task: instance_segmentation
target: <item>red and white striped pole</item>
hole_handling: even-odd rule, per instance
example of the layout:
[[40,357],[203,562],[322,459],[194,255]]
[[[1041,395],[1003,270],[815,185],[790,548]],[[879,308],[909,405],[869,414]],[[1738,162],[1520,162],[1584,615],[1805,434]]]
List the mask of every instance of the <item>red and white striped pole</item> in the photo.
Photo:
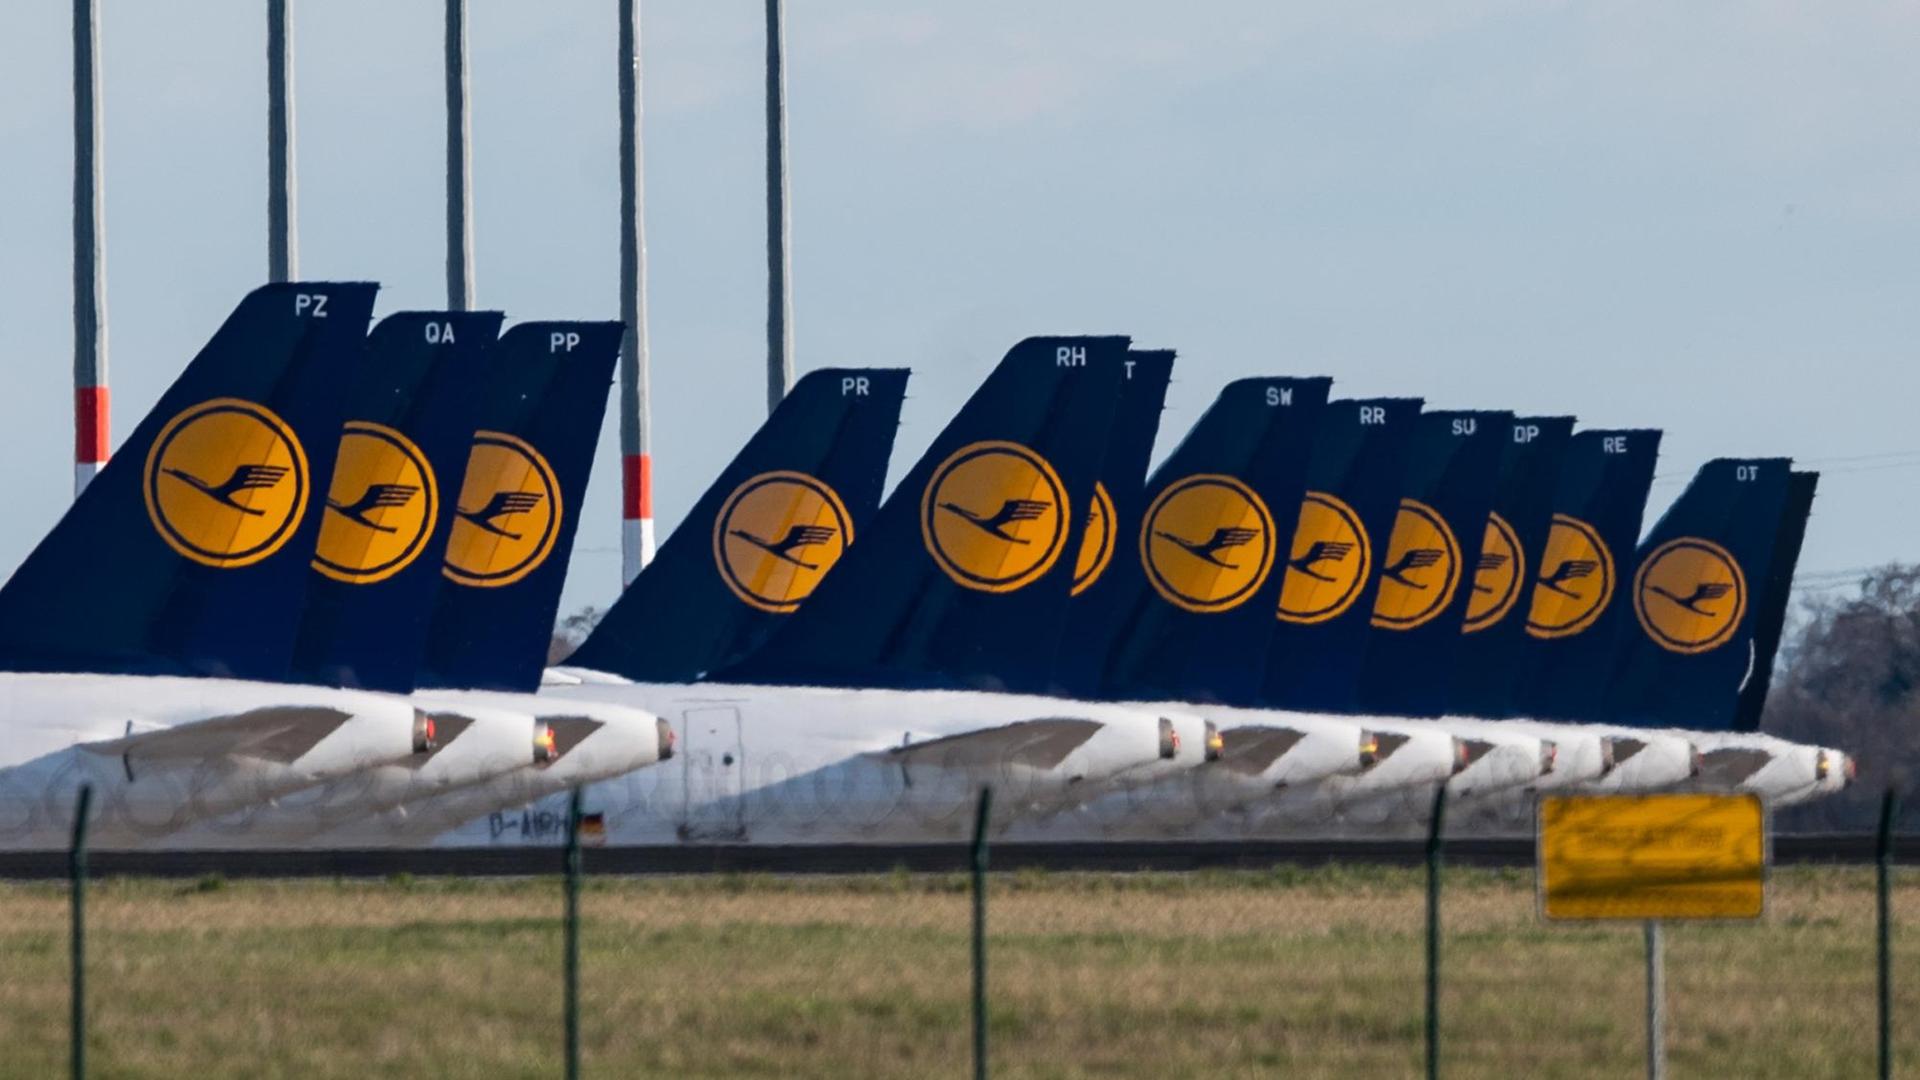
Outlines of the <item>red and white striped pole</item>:
[[623,454],[622,578],[624,589],[653,558],[655,547],[654,521],[652,507],[651,460],[649,453]]
[[[76,386],[75,421],[76,444],[75,453],[74,494],[77,499],[93,478],[103,468],[108,456],[110,429],[110,406],[108,385]],[[104,379],[104,364],[100,374]]]
[[74,187],[73,192],[73,257],[75,441],[74,491],[76,499],[106,462],[109,439],[109,394],[107,382],[104,275],[100,256],[102,223],[99,78],[98,0],[73,0]]
[[650,448],[648,342],[645,297],[646,268],[643,155],[640,127],[642,110],[639,0],[619,0],[619,120],[620,124],[621,306],[626,329],[621,355],[619,404],[622,465],[622,584],[624,589],[652,559],[655,549]]

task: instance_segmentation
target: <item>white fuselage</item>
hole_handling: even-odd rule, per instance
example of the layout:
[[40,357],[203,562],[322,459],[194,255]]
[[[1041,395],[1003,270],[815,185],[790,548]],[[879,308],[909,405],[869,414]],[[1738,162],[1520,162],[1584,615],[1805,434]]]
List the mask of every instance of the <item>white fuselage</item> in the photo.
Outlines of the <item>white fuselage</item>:
[[533,762],[540,725],[529,712],[454,702],[432,693],[411,695],[412,706],[433,716],[444,744],[429,754],[364,769],[193,825],[168,838],[169,848],[232,849],[300,846],[341,825],[416,800],[447,797]]
[[[1844,789],[1852,780],[1856,769],[1850,756],[1836,749],[1800,744],[1757,732],[1667,733],[1688,735],[1704,754],[1704,770],[1699,778],[1683,786],[1688,789],[1741,791],[1758,794],[1774,807],[1788,806]],[[1721,763],[1726,759],[1748,759],[1729,774],[1722,774]]]
[[[917,842],[958,839],[969,834],[979,788],[994,787],[997,823],[1051,813],[1122,784],[1196,766],[1204,756],[1205,724],[1193,715],[1013,694],[705,684],[638,684],[591,672],[562,669],[575,683],[543,687],[542,698],[630,705],[666,718],[681,735],[676,760],[589,787],[586,807],[602,816],[607,842],[625,844],[692,842],[772,843]],[[478,819],[442,839],[449,844],[552,842],[553,806]],[[1029,725],[1038,730],[1081,725],[1084,732],[1049,750],[1021,737]]]
[[1186,838],[1209,823],[1242,821],[1251,806],[1260,804],[1277,790],[1313,786],[1331,777],[1357,775],[1369,766],[1363,755],[1364,726],[1348,718],[1226,706],[1143,702],[1125,704],[1140,711],[1186,710],[1214,724],[1222,740],[1221,758],[1142,782],[1128,783],[1101,797],[1052,815],[1015,822],[1009,831],[1009,839],[1038,841],[1101,840],[1164,840]]
[[[1696,755],[1686,734],[1531,721],[1327,716],[1170,703],[1091,703],[1011,694],[757,686],[636,684],[597,673],[562,668],[551,674],[540,700],[637,707],[671,720],[682,735],[678,760],[587,787],[587,810],[599,816],[605,841],[614,844],[924,842],[964,839],[979,787],[995,786],[999,834],[1024,841],[1400,833],[1426,821],[1436,786],[1444,784],[1463,815],[1500,813],[1546,790],[1653,790],[1686,781]],[[565,826],[564,777],[524,768],[467,791],[421,800],[322,838],[330,844],[423,843],[434,837],[449,845],[554,843]],[[942,762],[897,751],[1009,724],[1053,718],[1098,720],[1101,730],[1057,764],[1038,768],[1011,752]],[[1204,720],[1230,735],[1243,728],[1283,727],[1301,736],[1255,774],[1231,772],[1197,754]],[[1361,731],[1376,733],[1391,750],[1370,766],[1356,758]],[[1183,747],[1172,759],[1160,757],[1155,728],[1172,717]],[[1618,738],[1634,738],[1645,745],[1610,769],[1607,762]],[[1466,743],[1480,744],[1470,761],[1461,756]]]
[[362,692],[221,679],[83,674],[0,673],[0,730],[6,737],[0,760],[0,849],[64,847],[69,843],[75,799],[82,784],[92,785],[96,808],[91,841],[102,848],[164,846],[166,837],[187,826],[361,770],[413,757],[417,713],[404,698]]
[[[603,701],[473,690],[433,690],[432,699],[454,709],[509,708],[523,710],[562,733],[559,758],[547,763],[521,762],[512,768],[455,791],[410,799],[339,824],[312,839],[316,846],[339,847],[423,846],[452,828],[508,810],[516,810],[540,799],[651,766],[673,754],[677,736],[664,720],[648,711]],[[592,728],[576,741],[567,733],[570,725],[586,721]]]

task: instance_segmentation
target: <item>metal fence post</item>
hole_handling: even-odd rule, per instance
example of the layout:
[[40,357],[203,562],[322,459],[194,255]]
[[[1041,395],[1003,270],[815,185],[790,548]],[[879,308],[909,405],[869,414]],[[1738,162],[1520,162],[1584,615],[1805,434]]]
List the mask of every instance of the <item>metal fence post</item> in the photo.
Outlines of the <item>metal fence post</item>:
[[582,861],[579,834],[582,818],[582,792],[576,786],[571,792],[565,853],[564,995],[565,1073],[568,1080],[576,1080],[580,1073],[578,1010],[579,944],[579,892]]
[[1440,891],[1446,787],[1443,782],[1435,792],[1430,818],[1426,849],[1427,885],[1426,982],[1426,1072],[1430,1080],[1439,1076],[1439,983]]
[[989,1073],[988,1064],[986,972],[986,872],[988,864],[987,836],[992,804],[992,788],[988,786],[981,789],[971,850],[972,901],[972,999],[974,1075],[978,1080],[985,1080]]
[[1649,1080],[1663,1080],[1666,1074],[1664,956],[1662,925],[1659,920],[1648,920],[1644,925],[1646,960],[1646,1007],[1647,1029],[1646,1064]]
[[69,857],[71,912],[71,979],[70,1050],[71,1074],[75,1080],[82,1080],[86,1074],[85,905],[85,887],[87,876],[87,838],[92,797],[92,786],[84,784],[79,789]]
[[1877,892],[1878,1076],[1885,1080],[1892,1076],[1891,1006],[1892,998],[1891,953],[1891,866],[1893,827],[1898,808],[1898,798],[1891,785],[1883,795],[1876,846]]

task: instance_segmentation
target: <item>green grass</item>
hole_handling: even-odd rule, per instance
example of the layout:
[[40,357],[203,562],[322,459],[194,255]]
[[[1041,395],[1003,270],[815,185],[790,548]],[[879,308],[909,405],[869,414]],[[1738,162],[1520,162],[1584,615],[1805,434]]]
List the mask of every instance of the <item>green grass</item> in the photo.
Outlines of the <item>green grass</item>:
[[[555,1076],[560,1064],[560,893],[557,881],[395,879],[373,882],[107,881],[92,891],[91,1059],[98,1076]],[[1171,875],[1008,874],[994,878],[990,915],[993,1057],[1000,1076],[1409,1076],[1421,1068],[1423,892],[1420,872],[1366,866]],[[585,890],[583,1046],[590,1076],[964,1076],[969,1064],[967,899],[964,877],[895,873],[830,879],[752,875],[654,880],[590,879]],[[1794,869],[1775,874],[1769,919],[1757,925],[1675,925],[1667,935],[1674,1077],[1869,1076],[1874,1060],[1873,892],[1870,872]],[[1536,919],[1530,874],[1459,869],[1447,872],[1443,1058],[1448,1076],[1631,1077],[1642,1068],[1641,938],[1637,926],[1545,926]],[[0,886],[0,1076],[42,1077],[65,1070],[67,993],[65,888],[40,884]],[[1907,873],[1897,894],[1900,1068],[1920,1071],[1920,879]]]

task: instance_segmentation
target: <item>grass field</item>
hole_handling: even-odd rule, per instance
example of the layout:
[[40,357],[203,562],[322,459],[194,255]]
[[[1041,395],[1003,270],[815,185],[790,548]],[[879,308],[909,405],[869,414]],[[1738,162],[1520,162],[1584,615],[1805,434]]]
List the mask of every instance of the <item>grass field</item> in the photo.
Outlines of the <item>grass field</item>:
[[[97,1076],[556,1076],[561,1069],[560,884],[544,881],[224,882],[110,881],[91,892],[92,1063]],[[990,911],[993,1066],[1001,1076],[1403,1076],[1421,1065],[1423,878],[1416,870],[1337,869],[1183,875],[1004,875],[993,880]],[[963,878],[898,875],[862,878],[591,880],[584,896],[583,1042],[587,1074],[597,1076],[963,1076],[969,1067],[968,901]],[[1867,870],[1779,870],[1764,924],[1676,926],[1667,935],[1673,1077],[1865,1076],[1874,1065],[1873,890]],[[1452,1076],[1636,1076],[1643,1065],[1641,936],[1637,927],[1546,927],[1536,919],[1530,875],[1457,869],[1446,876],[1443,1013],[1445,1071]],[[61,1075],[67,1055],[67,907],[63,886],[0,884],[0,1076]],[[1896,896],[1899,1069],[1920,1072],[1920,878],[1907,871]]]

